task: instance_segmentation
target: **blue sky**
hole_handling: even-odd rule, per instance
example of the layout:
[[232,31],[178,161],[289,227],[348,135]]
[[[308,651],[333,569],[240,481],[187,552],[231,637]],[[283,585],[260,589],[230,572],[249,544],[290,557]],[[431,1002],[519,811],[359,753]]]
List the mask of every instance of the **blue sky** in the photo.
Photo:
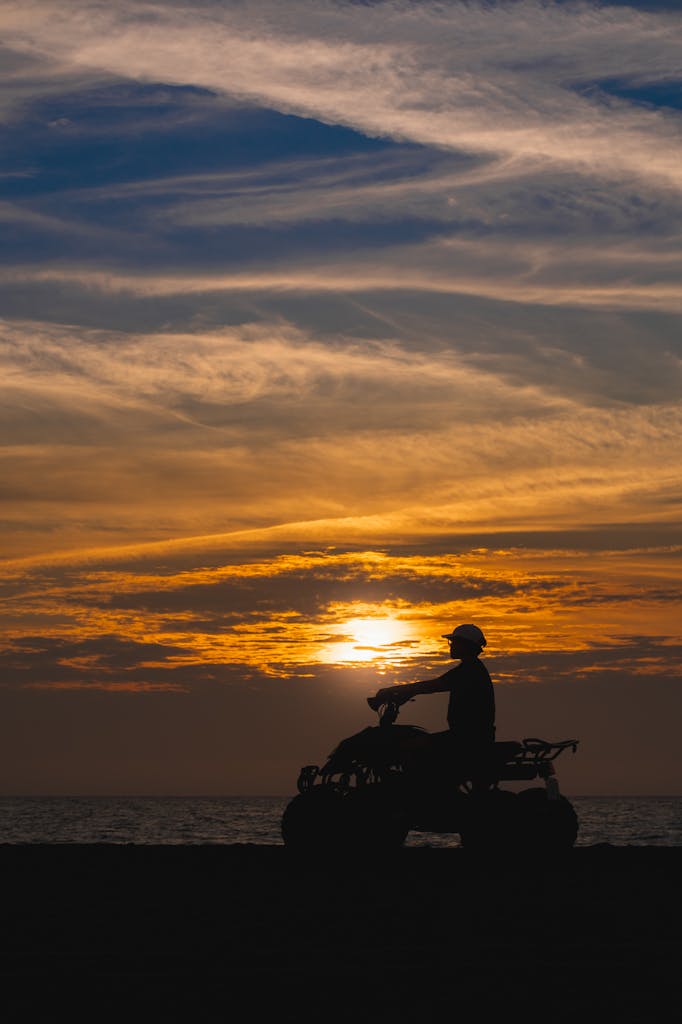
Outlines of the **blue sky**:
[[[266,686],[293,676],[343,688],[369,670],[333,649],[372,619],[405,622],[405,654],[389,665],[390,631],[375,638],[383,669],[405,679],[437,666],[440,619],[488,617],[499,638],[491,653],[504,677],[540,648],[560,674],[625,672],[621,645],[634,666],[632,678],[674,676],[680,635],[673,583],[679,573],[682,478],[680,227],[682,172],[680,11],[677,3],[498,3],[176,2],[0,0],[2,99],[0,103],[0,289],[5,566],[10,596],[5,619],[9,723],[26,694],[69,693],[173,693],[184,670],[188,694],[221,664],[235,694],[244,665]],[[272,636],[298,622],[285,650],[234,645],[257,622]],[[219,607],[226,568],[241,559],[243,614]],[[291,745],[254,785],[266,790],[305,753]],[[459,585],[482,549],[490,552],[478,583]],[[669,719],[679,711],[666,681],[658,714]],[[413,581],[423,572],[434,590],[431,603]],[[362,552],[383,552],[380,571]],[[149,594],[180,594],[167,606]],[[40,787],[40,771],[17,783]],[[324,572],[309,551],[327,552]]]

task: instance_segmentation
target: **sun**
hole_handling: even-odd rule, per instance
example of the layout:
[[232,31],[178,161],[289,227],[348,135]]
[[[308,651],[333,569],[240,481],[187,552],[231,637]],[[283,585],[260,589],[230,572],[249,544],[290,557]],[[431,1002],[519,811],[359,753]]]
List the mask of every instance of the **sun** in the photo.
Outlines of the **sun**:
[[408,641],[404,624],[389,618],[375,617],[358,617],[346,621],[341,628],[344,638],[333,644],[333,660],[337,662],[373,662],[391,659],[397,655],[396,650],[402,643]]
[[357,618],[349,620],[346,624],[346,630],[353,635],[357,645],[361,647],[380,647],[400,641],[401,636],[404,632],[395,620],[384,618]]

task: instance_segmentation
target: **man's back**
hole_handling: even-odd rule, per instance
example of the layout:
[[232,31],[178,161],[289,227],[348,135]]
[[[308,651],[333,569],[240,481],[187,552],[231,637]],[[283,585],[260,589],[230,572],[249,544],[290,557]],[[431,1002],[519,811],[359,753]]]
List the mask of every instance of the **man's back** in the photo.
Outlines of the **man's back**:
[[447,682],[450,693],[447,720],[454,737],[467,745],[493,742],[495,735],[495,701],[492,681],[485,665],[477,658],[465,660],[442,676],[442,682]]

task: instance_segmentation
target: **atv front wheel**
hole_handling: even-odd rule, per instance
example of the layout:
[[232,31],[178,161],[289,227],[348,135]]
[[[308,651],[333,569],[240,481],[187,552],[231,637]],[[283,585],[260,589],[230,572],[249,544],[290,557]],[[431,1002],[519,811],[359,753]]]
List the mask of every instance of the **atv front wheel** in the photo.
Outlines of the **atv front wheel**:
[[319,785],[311,788],[293,798],[284,811],[281,824],[282,837],[286,846],[299,851],[312,851],[327,852],[336,849],[345,834],[345,792],[332,785]]
[[387,850],[401,846],[408,832],[408,824],[397,803],[382,791],[380,786],[370,785],[345,789],[331,785],[317,785],[295,797],[286,808],[282,820],[282,835],[286,846],[300,852],[314,851],[329,854],[353,851],[358,852]]

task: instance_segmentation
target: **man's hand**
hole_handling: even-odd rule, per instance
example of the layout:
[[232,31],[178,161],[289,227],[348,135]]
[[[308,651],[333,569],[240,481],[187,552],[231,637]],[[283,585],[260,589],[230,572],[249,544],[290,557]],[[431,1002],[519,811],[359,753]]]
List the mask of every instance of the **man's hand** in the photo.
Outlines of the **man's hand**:
[[374,711],[381,706],[390,703],[394,703],[399,705],[410,699],[409,691],[406,692],[407,688],[403,686],[393,686],[380,689],[373,698],[369,698],[368,702]]

